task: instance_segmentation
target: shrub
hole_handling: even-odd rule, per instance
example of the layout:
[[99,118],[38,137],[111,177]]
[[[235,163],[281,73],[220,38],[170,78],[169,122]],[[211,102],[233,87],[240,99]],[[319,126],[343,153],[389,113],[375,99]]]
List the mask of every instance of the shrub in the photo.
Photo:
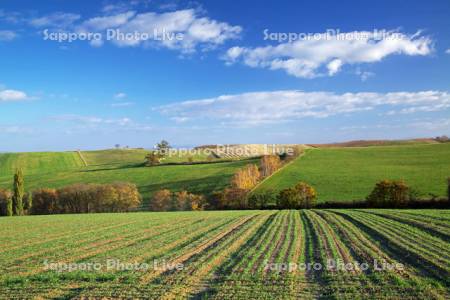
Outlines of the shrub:
[[169,210],[172,202],[172,196],[173,196],[171,191],[167,189],[163,189],[156,192],[153,196],[152,203],[151,207],[153,211],[165,211]]
[[129,211],[137,208],[141,205],[142,199],[137,187],[135,184],[125,183],[119,183],[121,182],[112,184],[112,186],[115,190],[117,194],[117,198],[109,202],[110,206],[110,211],[115,212]]
[[174,210],[180,210],[184,211],[192,209],[191,208],[189,194],[187,191],[183,190],[184,191],[177,192],[175,193],[173,198],[176,200],[174,202],[175,204]]
[[281,209],[294,209],[309,208],[313,207],[317,196],[316,192],[313,187],[303,182],[299,182],[297,185],[291,188],[285,189],[280,192],[277,198],[277,206]]
[[145,158],[146,160],[146,165],[149,166],[154,166],[160,164],[161,158],[162,160],[163,155],[161,154],[157,151],[152,151],[151,153],[147,154]]
[[257,166],[253,164],[249,165],[248,165],[243,168],[238,170],[234,175],[231,181],[231,185],[233,189],[240,190],[249,190],[253,188],[258,182],[260,178],[260,173]]
[[[217,203],[216,209],[244,209],[248,208],[247,201],[247,190],[236,188],[226,188],[221,192],[217,192],[214,194],[215,200],[213,201]],[[214,207],[210,205],[208,207]]]
[[402,207],[406,206],[412,194],[410,188],[402,181],[382,180],[376,184],[370,195],[367,197],[368,207]]
[[11,191],[2,189],[0,189],[0,215],[5,216],[12,216],[13,212],[12,203],[12,195]]
[[204,196],[203,195],[199,195],[189,194],[190,207],[192,211],[201,211],[205,209],[206,205],[206,201]]
[[279,169],[281,165],[280,158],[278,155],[266,155],[261,158],[260,164],[261,176],[264,177],[270,176],[272,174],[277,170]]
[[208,209],[215,210],[215,209],[218,210],[225,209],[225,205],[226,203],[225,199],[225,195],[224,191],[214,191],[207,199],[207,205]]
[[248,208],[255,209],[264,209],[268,207],[271,203],[275,203],[276,201],[276,196],[273,191],[268,191],[260,193],[256,194],[253,194],[248,197]]
[[207,202],[204,196],[200,195],[196,195],[188,192],[184,190],[179,192],[173,193],[167,189],[157,191],[153,196],[153,199],[151,207],[153,211],[188,211],[192,210],[197,211],[206,209]]

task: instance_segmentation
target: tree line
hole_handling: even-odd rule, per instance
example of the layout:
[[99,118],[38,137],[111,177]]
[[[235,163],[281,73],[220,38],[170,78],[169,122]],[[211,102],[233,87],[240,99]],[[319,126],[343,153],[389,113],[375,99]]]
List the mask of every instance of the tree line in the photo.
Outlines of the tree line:
[[[271,175],[278,170],[285,164],[291,161],[303,153],[303,149],[299,147],[294,149],[293,153],[289,155],[282,154],[278,155],[265,155],[261,157],[258,164],[250,164],[236,171],[231,179],[230,186],[221,191],[217,191],[207,196],[190,194],[185,191],[174,193],[167,189],[157,191],[152,197],[151,202],[150,209],[156,211],[185,210],[212,210],[245,209],[276,208],[284,209],[295,208],[307,208],[312,207],[316,198],[315,190],[310,186],[305,183],[299,183],[297,186],[282,192],[276,200],[276,207],[270,204],[273,199],[264,194],[259,194],[251,195],[251,191],[263,180]],[[175,204],[179,202],[180,194],[189,196],[190,204],[184,205]]]
[[48,214],[71,213],[123,212],[134,211],[141,206],[142,198],[135,184],[125,183],[99,184],[75,184],[57,189],[45,188],[38,189],[31,192],[25,193],[23,173],[19,168],[14,175],[13,191],[0,189],[0,215],[7,216],[18,216],[30,214]]

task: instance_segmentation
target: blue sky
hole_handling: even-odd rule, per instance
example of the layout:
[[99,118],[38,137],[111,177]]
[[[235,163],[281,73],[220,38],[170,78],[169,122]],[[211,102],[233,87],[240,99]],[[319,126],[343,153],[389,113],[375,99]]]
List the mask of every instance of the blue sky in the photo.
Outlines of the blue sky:
[[[153,0],[109,1],[69,1],[55,0],[29,1],[3,0],[0,4],[0,151],[36,151],[110,148],[116,143],[133,147],[150,147],[162,137],[179,146],[218,143],[314,143],[364,139],[428,137],[450,133],[450,1],[377,1],[376,5],[347,0],[342,4],[335,1],[159,1]],[[69,33],[74,41],[67,41]]]

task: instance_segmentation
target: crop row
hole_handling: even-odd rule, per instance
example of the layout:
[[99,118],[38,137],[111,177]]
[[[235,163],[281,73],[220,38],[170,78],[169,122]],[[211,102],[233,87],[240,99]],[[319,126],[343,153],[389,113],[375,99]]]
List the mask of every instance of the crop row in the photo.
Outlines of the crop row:
[[[202,212],[145,214],[70,216],[23,218],[28,226],[18,225],[25,235],[0,248],[0,298],[60,298],[113,297],[165,299],[193,298],[204,299],[244,298],[248,299],[343,298],[413,298],[444,299],[449,297],[450,275],[449,212],[445,211],[355,210],[304,210],[300,211],[254,211]],[[104,263],[107,259],[143,263],[154,267],[154,261],[164,262],[169,268],[94,270],[76,270],[69,273],[43,269],[43,260],[62,263]],[[0,233],[12,237],[13,226],[1,226]]]

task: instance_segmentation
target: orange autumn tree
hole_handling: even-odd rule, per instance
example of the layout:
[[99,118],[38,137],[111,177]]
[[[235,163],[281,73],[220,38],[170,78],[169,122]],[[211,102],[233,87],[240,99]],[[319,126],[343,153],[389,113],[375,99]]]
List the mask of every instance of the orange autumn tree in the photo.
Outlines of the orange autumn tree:
[[281,163],[280,159],[278,155],[266,155],[262,157],[260,162],[261,176],[264,177],[270,176],[272,174],[281,167]]

